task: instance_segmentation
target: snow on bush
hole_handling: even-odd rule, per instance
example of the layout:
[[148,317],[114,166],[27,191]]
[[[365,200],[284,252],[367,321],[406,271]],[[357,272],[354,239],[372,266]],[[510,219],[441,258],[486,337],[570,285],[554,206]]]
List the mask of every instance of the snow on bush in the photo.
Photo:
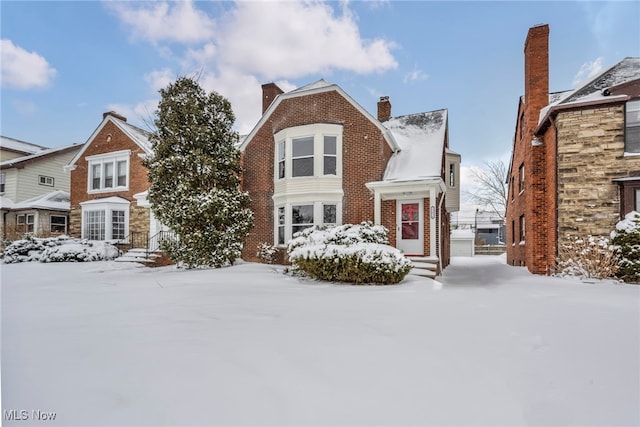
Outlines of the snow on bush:
[[615,247],[609,244],[609,240],[602,237],[587,236],[589,237],[574,237],[565,242],[560,244],[556,269],[556,275],[561,276],[572,276],[584,279],[590,278],[603,279],[614,277],[618,269],[618,258]]
[[258,244],[256,256],[261,259],[268,264],[274,264],[276,259],[277,253],[277,247],[276,247],[265,242]]
[[624,219],[617,223],[616,228],[611,234],[612,242],[616,247],[617,253],[619,257],[619,268],[617,276],[625,282],[640,283],[640,213],[633,211],[626,215]]
[[381,226],[375,226],[368,222],[364,222],[358,225],[347,224],[328,228],[318,227],[313,227],[295,234],[288,246],[289,259],[296,270],[315,278],[330,281],[349,282],[357,284],[392,284],[400,282],[408,274],[412,267],[411,262],[397,249],[387,245],[387,229]]
[[36,261],[45,262],[83,262],[105,260],[113,259],[119,256],[119,250],[111,244],[104,242],[91,242],[86,240],[72,239],[67,236],[61,236],[49,238],[38,238],[28,235],[23,239],[14,241],[5,248],[4,255],[4,263],[12,263]]

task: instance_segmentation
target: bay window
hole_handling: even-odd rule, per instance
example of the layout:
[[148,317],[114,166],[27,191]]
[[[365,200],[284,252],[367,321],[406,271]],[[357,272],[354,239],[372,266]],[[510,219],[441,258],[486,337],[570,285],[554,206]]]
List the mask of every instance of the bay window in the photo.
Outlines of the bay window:
[[296,138],[292,140],[292,177],[305,176],[314,176],[314,138],[312,137]]
[[128,232],[129,210],[130,201],[118,197],[111,197],[104,199],[97,199],[81,203],[82,211],[82,237],[89,240],[123,240],[127,238]]
[[128,189],[128,177],[130,150],[123,150],[123,151],[86,157],[89,164],[88,171],[89,175],[88,180],[89,185],[88,192],[91,193],[113,191],[120,191]]

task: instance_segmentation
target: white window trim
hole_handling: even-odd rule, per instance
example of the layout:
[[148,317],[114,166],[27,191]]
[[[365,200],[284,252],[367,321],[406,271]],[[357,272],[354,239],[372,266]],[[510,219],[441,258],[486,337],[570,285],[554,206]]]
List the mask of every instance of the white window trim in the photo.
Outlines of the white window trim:
[[[274,134],[274,156],[273,177],[274,181],[307,179],[312,178],[341,178],[343,173],[342,168],[342,148],[343,126],[335,124],[326,124],[321,123],[317,124],[299,126],[288,128]],[[293,139],[303,138],[314,136],[314,175],[293,177],[292,174],[293,170],[292,143]],[[324,175],[324,136],[336,136],[336,175]],[[284,178],[279,178],[278,169],[278,143],[284,142],[285,150],[285,173]]]
[[[38,184],[40,185],[49,186],[53,187],[55,184],[55,178],[50,176],[40,175],[38,175]],[[50,181],[50,183],[47,182]]]
[[[96,194],[123,191],[128,191],[130,179],[130,164],[131,150],[120,150],[122,151],[113,152],[90,156],[86,156],[86,160],[88,165],[87,178],[87,194]],[[117,162],[126,160],[126,182],[125,186],[117,186],[117,179],[118,177]],[[105,167],[103,166],[107,163],[113,163],[113,187],[105,188],[104,186],[105,174]],[[93,181],[92,176],[93,165],[100,165],[100,189],[92,189],[92,185]]]
[[[314,221],[313,225],[315,226],[324,225],[324,214],[323,209],[324,205],[336,205],[336,225],[342,225],[342,202],[329,200],[317,201],[299,200],[301,201],[292,201],[274,206],[274,227],[273,240],[276,246],[286,246],[287,242],[292,239],[292,207],[300,205],[313,205]],[[284,207],[285,213],[285,223],[284,244],[278,244],[278,208],[281,208]]]
[[[56,217],[59,218],[64,218],[64,229],[63,234],[67,234],[68,232],[68,219],[66,215],[57,215],[51,214],[49,217],[49,232],[53,234],[52,226],[54,225],[52,222],[52,218]],[[54,224],[57,225],[62,225],[60,224]]]
[[120,201],[92,201],[80,203],[82,212],[81,213],[81,234],[82,238],[86,238],[85,227],[85,212],[92,211],[105,211],[105,241],[112,242],[119,240],[119,239],[112,239],[112,211],[124,211],[125,227],[124,237],[127,238],[129,234],[129,214],[130,202],[123,199]]

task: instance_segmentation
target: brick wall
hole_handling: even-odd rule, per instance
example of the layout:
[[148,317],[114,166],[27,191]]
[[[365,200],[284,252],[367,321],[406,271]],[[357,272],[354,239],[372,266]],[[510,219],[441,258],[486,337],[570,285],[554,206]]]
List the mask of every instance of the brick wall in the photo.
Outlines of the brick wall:
[[258,244],[262,242],[273,242],[273,202],[274,134],[281,130],[292,127],[315,123],[343,124],[342,162],[343,166],[343,194],[342,223],[358,223],[365,220],[373,220],[374,209],[372,196],[365,186],[366,182],[381,180],[386,164],[392,153],[381,132],[374,124],[336,91],[331,91],[282,100],[244,150],[244,172],[243,183],[251,198],[251,208],[254,213],[254,227],[246,239],[243,260],[256,260],[255,251]]
[[[136,231],[149,231],[148,212],[147,217],[146,228],[142,223],[144,216],[137,211],[136,201],[133,196],[148,189],[147,169],[142,165],[140,155],[145,152],[123,132],[120,128],[109,120],[91,142],[90,140],[89,145],[76,164],[76,168],[71,171],[70,205],[70,236],[81,237],[81,212],[80,203],[94,199],[117,196],[127,199],[131,202],[130,215],[130,228]],[[96,194],[88,194],[88,163],[85,157],[113,152],[121,150],[131,150],[129,161],[129,186],[128,191],[103,192]]]

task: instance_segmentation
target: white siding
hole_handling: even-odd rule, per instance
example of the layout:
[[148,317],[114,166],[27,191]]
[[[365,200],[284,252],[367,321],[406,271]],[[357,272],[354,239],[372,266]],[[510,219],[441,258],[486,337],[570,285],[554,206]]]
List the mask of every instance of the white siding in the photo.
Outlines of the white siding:
[[18,170],[14,168],[10,169],[4,169],[0,171],[5,174],[5,191],[3,195],[4,196],[9,199],[15,203],[17,195],[17,180]]
[[[63,168],[73,157],[76,153],[76,149],[66,152],[49,155],[34,159],[24,165],[24,168],[13,168],[5,170],[7,173],[6,193],[4,194],[15,202],[19,202],[52,192],[58,190],[70,192],[70,173],[63,170]],[[49,186],[39,184],[39,176],[54,177],[54,186]],[[9,171],[14,172],[16,176],[15,181],[11,183],[11,188],[9,181]],[[13,198],[8,194],[12,192]]]
[[[452,153],[446,153],[445,169],[446,197],[445,206],[448,212],[455,212],[460,210],[460,165],[461,159],[460,155]],[[453,172],[454,186],[451,185],[450,168],[453,167]]]

